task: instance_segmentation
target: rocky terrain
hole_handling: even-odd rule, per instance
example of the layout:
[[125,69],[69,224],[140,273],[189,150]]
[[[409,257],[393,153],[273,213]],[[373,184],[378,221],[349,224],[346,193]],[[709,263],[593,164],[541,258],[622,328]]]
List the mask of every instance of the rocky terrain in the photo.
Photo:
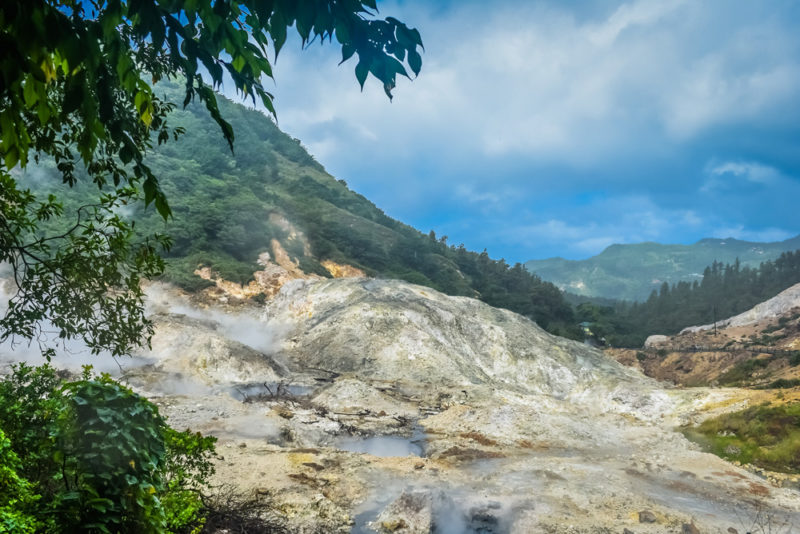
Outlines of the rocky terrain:
[[503,533],[708,532],[758,532],[753,524],[800,525],[800,494],[792,477],[769,480],[698,450],[676,428],[746,403],[737,390],[669,388],[589,347],[549,335],[527,319],[468,298],[448,297],[424,287],[393,281],[355,278],[289,281],[263,308],[238,308],[235,314],[212,306],[200,307],[166,285],[149,288],[150,311],[157,328],[151,349],[121,363],[117,373],[157,403],[172,425],[218,436],[217,485],[236,487],[260,499],[275,525],[291,532]]
[[649,376],[681,385],[739,384],[765,386],[781,381],[786,385],[800,379],[800,283],[770,299],[739,315],[712,324],[686,328],[675,336],[650,336],[642,350],[610,349],[606,353],[624,364],[638,368]]

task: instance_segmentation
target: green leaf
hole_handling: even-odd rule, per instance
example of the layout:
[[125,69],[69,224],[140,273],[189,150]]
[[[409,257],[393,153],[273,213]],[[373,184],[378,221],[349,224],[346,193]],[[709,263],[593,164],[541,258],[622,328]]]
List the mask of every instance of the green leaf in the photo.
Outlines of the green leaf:
[[10,146],[6,148],[4,158],[4,162],[7,169],[13,169],[16,165],[19,160],[19,155],[17,146]]
[[362,58],[361,58],[355,68],[355,74],[358,81],[360,85],[362,90],[368,74],[369,72],[369,66],[367,62]]
[[421,69],[422,61],[420,55],[414,50],[408,50],[408,64],[415,76],[419,75]]
[[151,176],[144,181],[143,186],[143,191],[145,194],[145,205],[148,205],[155,199],[158,192],[158,185],[155,179]]
[[165,221],[172,215],[172,213],[168,203],[166,195],[159,191],[155,198],[155,205],[156,209]]
[[246,65],[246,61],[244,57],[240,55],[238,56],[236,56],[236,57],[232,63],[233,68],[238,72],[241,72],[245,65]]
[[340,44],[344,45],[346,44],[350,44],[351,39],[350,32],[347,27],[346,23],[343,21],[337,21],[335,28],[335,35]]
[[73,77],[68,80],[65,87],[63,102],[63,113],[68,114],[74,112],[79,108],[85,97],[85,93],[83,84],[78,79]]
[[35,83],[33,77],[29,75],[26,80],[24,86],[23,93],[25,105],[29,108],[33,108],[36,103],[38,98],[34,84]]
[[119,157],[123,164],[127,165],[132,161],[134,157],[134,153],[132,149],[127,145],[123,145],[119,152]]
[[339,64],[340,65],[346,61],[351,57],[352,57],[356,50],[355,46],[348,44],[344,44],[342,47],[342,59]]
[[270,34],[272,38],[275,49],[275,57],[276,59],[287,38],[287,24],[280,11],[276,10],[270,19]]

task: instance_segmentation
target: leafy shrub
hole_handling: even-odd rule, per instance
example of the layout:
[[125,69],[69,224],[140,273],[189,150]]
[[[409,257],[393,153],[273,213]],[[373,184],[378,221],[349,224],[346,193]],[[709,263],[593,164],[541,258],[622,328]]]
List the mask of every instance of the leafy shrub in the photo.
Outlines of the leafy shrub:
[[153,404],[105,375],[90,380],[87,372],[83,380],[66,384],[63,388],[67,400],[58,417],[59,434],[54,458],[62,465],[63,490],[55,496],[55,504],[63,523],[104,532],[162,532],[165,525],[165,514],[157,495],[163,491],[162,473],[166,454],[163,436],[165,423]]
[[643,352],[640,351],[636,353],[636,357],[639,362],[641,362],[647,359],[647,354]]
[[0,429],[0,533],[18,533],[22,534],[31,533],[41,530],[44,525],[34,515],[36,502],[40,497],[34,494],[31,483],[18,475],[21,466],[20,461],[12,449],[11,443]]
[[164,434],[167,454],[163,475],[166,492],[162,498],[168,530],[175,533],[199,533],[206,522],[206,510],[203,505],[202,494],[208,480],[214,473],[214,466],[212,461],[216,454],[215,449],[216,438],[212,436],[206,437],[188,430],[181,433],[167,426]]
[[782,326],[778,324],[770,324],[762,330],[762,334],[767,334],[772,333],[782,328]]
[[316,274],[328,278],[332,278],[331,273],[315,259],[305,256],[300,256],[298,267],[304,272],[308,274]]
[[[6,530],[24,532],[26,517],[49,517],[53,523],[43,529],[49,532],[128,532],[132,533],[169,532],[182,534],[201,531],[207,513],[200,496],[213,472],[214,439],[171,429],[159,414],[156,406],[106,375],[93,377],[87,367],[81,380],[63,383],[49,365],[35,368],[20,363],[0,384],[0,426],[6,433],[0,444],[0,531],[7,520],[20,528]],[[3,488],[15,486],[16,501],[7,499]],[[42,530],[41,525],[32,524],[31,529]]]

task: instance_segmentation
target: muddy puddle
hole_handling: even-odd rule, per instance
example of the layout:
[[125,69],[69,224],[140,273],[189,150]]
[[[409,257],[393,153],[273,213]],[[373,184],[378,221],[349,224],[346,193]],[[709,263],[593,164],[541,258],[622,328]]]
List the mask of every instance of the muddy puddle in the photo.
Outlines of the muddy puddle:
[[347,436],[339,439],[334,446],[342,450],[355,453],[364,453],[380,457],[396,457],[415,456],[420,457],[424,456],[427,442],[427,436],[419,425],[414,425],[410,436],[395,435]]

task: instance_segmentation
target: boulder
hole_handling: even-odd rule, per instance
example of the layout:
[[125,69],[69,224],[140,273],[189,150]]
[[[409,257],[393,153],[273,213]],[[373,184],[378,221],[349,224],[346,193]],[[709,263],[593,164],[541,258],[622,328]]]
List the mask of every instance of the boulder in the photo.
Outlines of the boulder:
[[370,526],[379,533],[413,534],[429,534],[433,528],[433,513],[432,496],[428,491],[404,491],[399,497],[385,508]]
[[652,335],[646,338],[644,345],[644,348],[653,348],[657,347],[666,342],[669,341],[669,337],[665,335]]

